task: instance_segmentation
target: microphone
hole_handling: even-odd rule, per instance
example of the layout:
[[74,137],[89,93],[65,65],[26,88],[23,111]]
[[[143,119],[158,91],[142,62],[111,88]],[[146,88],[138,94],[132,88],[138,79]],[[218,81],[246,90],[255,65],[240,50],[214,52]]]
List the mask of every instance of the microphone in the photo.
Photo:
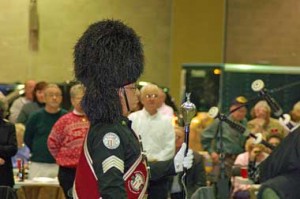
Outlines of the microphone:
[[259,95],[265,100],[266,100],[269,105],[274,113],[275,116],[280,117],[283,115],[283,112],[281,108],[277,102],[276,102],[274,98],[271,97],[265,88],[264,82],[262,80],[258,79],[253,82],[251,86],[252,90],[256,92],[259,92]]
[[260,96],[268,103],[271,108],[273,112],[276,117],[281,118],[282,122],[286,125],[289,130],[291,130],[295,127],[294,126],[290,121],[290,119],[287,115],[283,114],[283,110],[274,98],[272,98],[265,87],[264,83],[262,80],[258,79],[253,82],[251,86],[252,90],[259,93]]
[[246,130],[246,128],[239,124],[229,119],[228,118],[228,117],[223,114],[219,113],[219,109],[216,107],[211,107],[209,110],[208,114],[211,118],[216,119],[214,118],[218,118],[222,121],[223,121],[230,125],[229,126],[238,131],[239,131],[239,132],[244,134]]
[[214,119],[218,118],[220,121],[224,121],[226,123],[232,128],[243,134],[245,137],[249,136],[255,139],[255,143],[257,144],[260,143],[273,150],[275,149],[275,147],[266,141],[262,139],[262,134],[260,133],[254,134],[249,131],[243,126],[229,119],[226,115],[219,113],[219,109],[216,107],[211,107],[208,113],[209,116]]

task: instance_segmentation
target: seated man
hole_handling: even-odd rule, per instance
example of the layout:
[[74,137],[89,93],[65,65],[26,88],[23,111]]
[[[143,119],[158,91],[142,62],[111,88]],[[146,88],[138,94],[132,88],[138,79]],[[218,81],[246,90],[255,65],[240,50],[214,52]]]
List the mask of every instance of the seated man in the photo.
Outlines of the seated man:
[[[201,135],[201,142],[204,150],[209,152],[212,158],[213,162],[217,168],[220,163],[219,159],[220,153],[220,144],[218,144],[220,140],[218,134],[221,127],[222,131],[222,135],[223,151],[225,155],[224,160],[225,158],[225,165],[226,173],[227,177],[231,178],[231,173],[232,167],[236,158],[238,154],[244,152],[244,145],[246,140],[246,136],[245,136],[235,129],[232,128],[228,123],[222,122],[219,129],[220,120],[216,119],[213,123],[204,130]],[[229,119],[244,126],[246,126],[247,121],[246,118],[247,111],[246,107],[242,107],[235,111],[230,114]],[[244,96],[240,96],[235,98],[232,102],[230,107],[230,111],[232,111],[239,107],[243,105],[248,101]],[[218,176],[218,169],[216,169],[216,176]]]

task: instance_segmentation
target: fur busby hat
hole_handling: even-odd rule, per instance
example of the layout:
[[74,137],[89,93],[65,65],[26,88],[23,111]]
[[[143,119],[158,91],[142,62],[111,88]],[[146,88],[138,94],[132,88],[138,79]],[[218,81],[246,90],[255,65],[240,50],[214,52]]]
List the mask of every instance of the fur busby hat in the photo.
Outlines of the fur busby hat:
[[112,122],[118,119],[122,114],[122,109],[118,93],[118,88],[119,88],[136,81],[140,76],[143,71],[144,60],[143,47],[139,37],[137,35],[134,30],[118,20],[104,20],[93,24],[88,27],[75,46],[74,55],[74,65],[75,77],[82,82],[86,89],[82,102],[82,107],[92,123],[99,122]]

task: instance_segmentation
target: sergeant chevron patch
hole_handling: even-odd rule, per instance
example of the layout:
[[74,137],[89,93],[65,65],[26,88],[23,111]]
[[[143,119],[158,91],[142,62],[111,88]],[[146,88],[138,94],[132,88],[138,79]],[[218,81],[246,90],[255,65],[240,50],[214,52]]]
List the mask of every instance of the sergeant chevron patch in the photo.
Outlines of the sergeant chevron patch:
[[103,172],[104,173],[105,173],[110,169],[114,167],[121,171],[121,173],[124,173],[124,161],[119,158],[118,157],[113,155],[114,156],[111,156],[107,158],[102,162]]

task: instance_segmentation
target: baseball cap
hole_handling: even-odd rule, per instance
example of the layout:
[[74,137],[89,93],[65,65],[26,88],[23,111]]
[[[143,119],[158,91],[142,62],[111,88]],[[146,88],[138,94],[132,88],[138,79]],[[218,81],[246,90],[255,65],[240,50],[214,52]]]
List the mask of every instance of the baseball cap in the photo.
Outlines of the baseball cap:
[[239,96],[235,98],[234,98],[231,103],[231,105],[243,105],[247,103],[248,102],[247,98],[246,98],[243,96]]

